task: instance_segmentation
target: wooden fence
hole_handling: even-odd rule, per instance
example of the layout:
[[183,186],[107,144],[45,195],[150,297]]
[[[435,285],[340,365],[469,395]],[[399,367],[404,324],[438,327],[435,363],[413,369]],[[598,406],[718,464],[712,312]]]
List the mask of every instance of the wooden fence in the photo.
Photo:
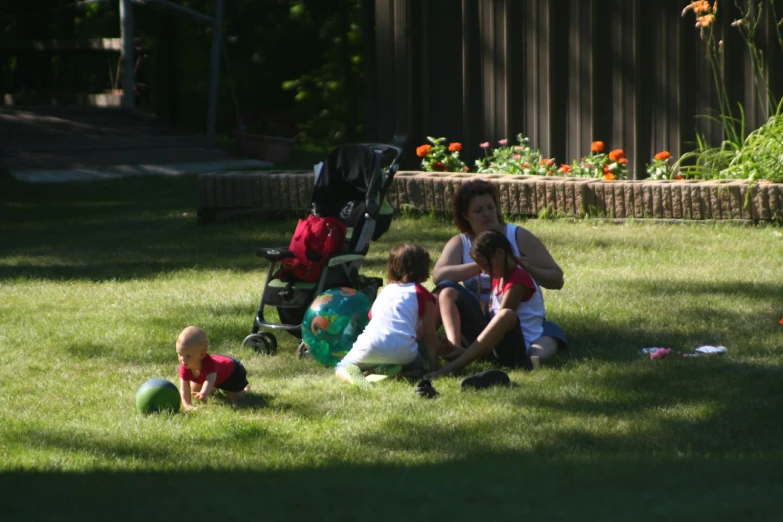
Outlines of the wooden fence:
[[[394,136],[406,142],[410,151],[428,136],[443,136],[466,145],[463,154],[471,163],[480,153],[479,143],[526,134],[532,147],[564,164],[588,154],[591,141],[602,140],[611,148],[624,148],[636,178],[646,177],[645,166],[656,152],[666,149],[675,157],[694,147],[697,130],[716,146],[722,140],[722,125],[701,117],[717,107],[713,77],[692,13],[680,16],[687,0],[374,0],[375,21],[373,77],[367,122],[369,139],[384,141]],[[755,96],[747,47],[736,28],[730,27],[734,2],[726,0],[718,7],[730,16],[720,16],[728,91],[733,101],[743,103],[749,131],[764,122],[764,110]],[[783,61],[772,16],[766,11],[758,32],[758,45],[766,54],[769,86],[779,95],[783,92]],[[409,154],[406,167],[416,167],[416,158]]]

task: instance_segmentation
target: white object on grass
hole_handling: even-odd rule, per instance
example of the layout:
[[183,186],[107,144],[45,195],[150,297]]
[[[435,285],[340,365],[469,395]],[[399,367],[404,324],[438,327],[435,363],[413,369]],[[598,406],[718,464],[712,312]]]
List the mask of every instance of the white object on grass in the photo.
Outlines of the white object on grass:
[[723,354],[727,353],[727,348],[723,346],[717,346],[706,345],[696,348],[695,351],[696,353],[705,354],[709,354],[713,355],[718,354]]

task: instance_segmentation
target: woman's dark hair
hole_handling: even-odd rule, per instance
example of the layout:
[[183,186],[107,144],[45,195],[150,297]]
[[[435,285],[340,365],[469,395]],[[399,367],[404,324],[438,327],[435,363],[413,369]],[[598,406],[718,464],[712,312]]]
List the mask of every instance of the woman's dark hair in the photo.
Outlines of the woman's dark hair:
[[430,265],[430,254],[424,247],[410,243],[404,243],[393,248],[390,252],[387,269],[387,279],[389,283],[399,282],[404,283],[414,282],[419,283],[423,282],[429,277]]
[[[473,241],[471,249],[469,254],[472,259],[482,258],[487,260],[491,260],[496,250],[501,249],[505,251],[507,255],[513,258],[514,256],[511,244],[505,234],[496,230],[488,230],[478,235]],[[508,266],[506,266],[504,271],[508,272]]]
[[452,199],[452,214],[453,222],[462,233],[474,233],[468,220],[463,216],[467,213],[469,205],[473,198],[483,195],[491,195],[496,206],[499,222],[503,224],[504,220],[500,212],[498,192],[495,185],[483,180],[477,179],[468,182],[464,184],[457,190]]

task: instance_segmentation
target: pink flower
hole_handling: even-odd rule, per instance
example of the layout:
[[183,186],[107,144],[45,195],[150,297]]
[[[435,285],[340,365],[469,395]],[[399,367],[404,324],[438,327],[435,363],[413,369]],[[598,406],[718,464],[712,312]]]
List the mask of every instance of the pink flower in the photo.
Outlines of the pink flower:
[[521,157],[521,155],[519,154],[513,154],[512,157],[514,159],[520,159]]
[[489,148],[490,144],[489,142],[484,142],[479,144],[480,147],[485,149],[488,148]]
[[498,141],[499,145],[504,146],[506,146],[508,144],[508,140],[504,138]]

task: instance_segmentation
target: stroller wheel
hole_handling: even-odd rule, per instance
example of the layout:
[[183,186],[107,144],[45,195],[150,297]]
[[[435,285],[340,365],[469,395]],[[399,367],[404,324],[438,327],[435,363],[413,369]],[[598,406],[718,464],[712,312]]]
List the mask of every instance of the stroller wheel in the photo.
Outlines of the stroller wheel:
[[264,332],[262,333],[250,334],[243,340],[242,347],[246,346],[257,352],[270,355],[276,352],[277,348],[277,339],[270,333]]

